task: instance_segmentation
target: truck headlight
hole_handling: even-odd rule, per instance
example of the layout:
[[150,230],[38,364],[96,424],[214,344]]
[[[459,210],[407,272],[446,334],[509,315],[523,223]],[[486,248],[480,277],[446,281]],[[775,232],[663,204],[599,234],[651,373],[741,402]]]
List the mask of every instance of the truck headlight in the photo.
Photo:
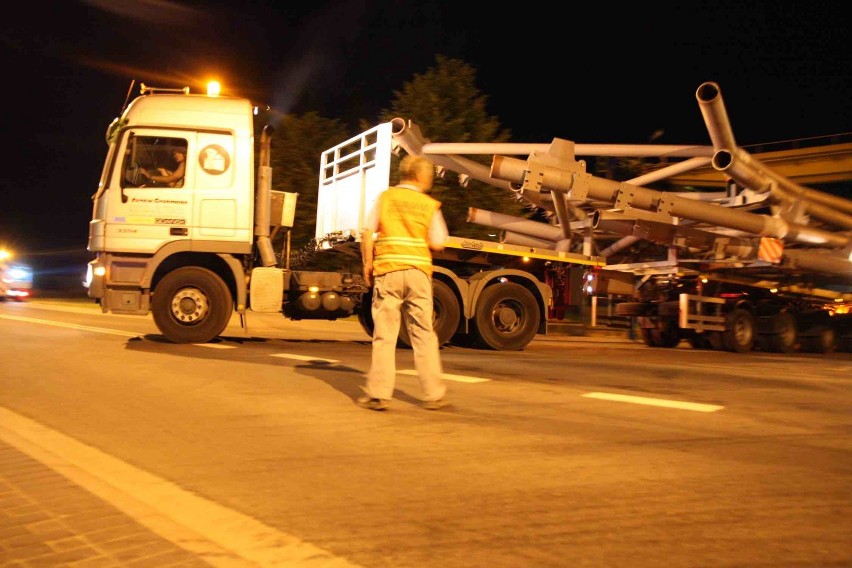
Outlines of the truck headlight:
[[86,288],[92,288],[93,284],[97,281],[97,288],[102,288],[102,280],[106,272],[105,266],[101,265],[98,260],[92,260],[87,265],[86,275],[83,284]]

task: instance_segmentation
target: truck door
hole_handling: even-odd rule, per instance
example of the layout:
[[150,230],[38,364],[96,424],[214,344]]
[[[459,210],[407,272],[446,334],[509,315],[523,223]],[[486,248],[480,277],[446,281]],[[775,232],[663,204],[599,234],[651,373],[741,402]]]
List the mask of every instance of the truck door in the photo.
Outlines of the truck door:
[[[239,154],[235,135],[228,133],[202,131],[197,133],[190,151],[193,157],[195,198],[193,208],[193,239],[198,240],[211,240],[238,243],[250,248],[253,237],[253,164],[248,153]],[[220,244],[220,248],[229,248]]]
[[[104,240],[107,248],[114,252],[130,252],[153,253],[166,243],[189,238],[192,207],[190,190],[193,172],[188,162],[190,142],[188,137],[169,132],[145,129],[125,132],[119,145],[114,165],[108,182],[106,203],[101,208]],[[182,179],[166,182],[160,181],[170,176],[178,167],[174,152],[183,152],[185,163]]]
[[[153,253],[169,243],[177,249],[196,250],[205,248],[199,241],[209,240],[250,242],[252,229],[250,204],[239,203],[235,195],[234,143],[228,134],[152,129],[135,129],[125,133],[119,147],[109,186],[109,198],[103,210],[103,233],[109,250],[116,252]],[[185,161],[181,167],[179,153]],[[177,176],[182,167],[183,177]]]

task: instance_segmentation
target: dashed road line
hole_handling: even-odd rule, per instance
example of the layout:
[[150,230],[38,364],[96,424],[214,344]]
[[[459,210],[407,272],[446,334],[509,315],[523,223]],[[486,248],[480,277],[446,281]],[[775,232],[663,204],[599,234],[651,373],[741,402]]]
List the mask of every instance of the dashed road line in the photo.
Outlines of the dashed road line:
[[138,337],[143,334],[138,333],[134,333],[111,329],[61,322],[31,318],[20,316],[0,315],[0,318],[31,323],[35,323],[75,329],[100,333],[110,334],[128,337]]
[[724,406],[671,400],[647,397],[643,397],[610,393],[596,392],[591,392],[580,395],[584,397],[605,400],[661,407],[680,409],[706,413],[719,411],[725,408]]
[[[0,318],[55,326],[127,337],[140,337],[142,334],[89,326],[18,316],[0,315]],[[312,356],[284,353],[277,353],[270,356],[275,357],[302,361],[310,361],[334,364],[339,363],[339,360]],[[487,382],[492,379],[444,373],[443,378],[450,381],[466,383],[476,383]],[[212,349],[234,349],[238,346],[215,343],[195,343],[191,345]],[[417,376],[416,370],[398,370],[398,374]]]
[[[491,381],[491,379],[445,373],[441,375],[443,379],[457,382],[470,383],[478,383]],[[397,374],[417,376],[417,370],[398,370]]]
[[[338,360],[304,355],[285,353],[275,353],[270,356],[274,357],[290,359],[301,361],[305,361],[322,362],[331,364],[335,364],[341,362]],[[441,376],[446,380],[467,383],[478,383],[490,381],[492,379],[445,373]],[[417,370],[397,370],[397,374],[413,376],[417,376]]]
[[[709,413],[724,409],[724,406],[688,402],[646,397],[597,392],[592,392],[581,395],[588,398],[686,410]],[[16,316],[0,315],[0,318],[22,321],[117,335],[128,337],[139,337],[141,334],[102,328]],[[340,360],[305,355],[282,353],[277,353],[270,356],[275,357],[303,361],[322,362],[332,364],[340,363]],[[442,376],[445,380],[472,384],[492,381],[491,379],[471,376],[443,373]],[[237,346],[226,345],[215,343],[198,343],[192,345],[215,349],[233,349]],[[405,369],[396,371],[400,375],[417,376],[417,370]]]

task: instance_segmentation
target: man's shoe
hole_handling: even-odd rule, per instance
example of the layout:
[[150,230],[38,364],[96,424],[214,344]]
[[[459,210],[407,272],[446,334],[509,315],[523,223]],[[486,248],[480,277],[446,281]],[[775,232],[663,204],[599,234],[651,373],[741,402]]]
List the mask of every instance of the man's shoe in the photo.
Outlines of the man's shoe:
[[431,410],[436,410],[446,406],[447,403],[444,398],[436,400],[430,401],[425,401],[422,405],[424,409]]
[[373,398],[369,396],[365,395],[358,398],[357,400],[357,404],[363,408],[380,411],[386,410],[390,405],[390,401],[385,399]]

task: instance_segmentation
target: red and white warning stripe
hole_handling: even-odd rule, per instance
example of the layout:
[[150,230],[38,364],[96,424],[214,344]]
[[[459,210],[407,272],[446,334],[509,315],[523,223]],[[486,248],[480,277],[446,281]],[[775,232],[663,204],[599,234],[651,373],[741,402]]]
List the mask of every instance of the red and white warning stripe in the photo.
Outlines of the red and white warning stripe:
[[768,237],[761,237],[757,257],[760,260],[776,264],[781,262],[784,245],[782,240]]

